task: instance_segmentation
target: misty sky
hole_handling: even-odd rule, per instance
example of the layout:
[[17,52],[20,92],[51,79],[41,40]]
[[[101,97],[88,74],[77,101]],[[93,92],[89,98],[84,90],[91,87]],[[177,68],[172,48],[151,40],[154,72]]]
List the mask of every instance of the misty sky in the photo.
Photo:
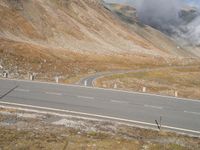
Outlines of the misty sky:
[[[105,0],[103,1],[110,2],[114,2],[125,3],[130,2],[133,1],[131,2],[135,1],[139,1],[137,0]],[[198,5],[200,8],[200,0],[182,0],[184,1],[191,4],[196,5]]]
[[185,0],[186,2],[196,4],[200,5],[200,1],[198,0]]
[[[200,0],[104,0],[107,2],[115,2],[128,4],[132,5],[137,9],[137,13],[139,18],[141,22],[147,25],[149,25],[171,36],[173,36],[177,38],[185,39],[185,41],[188,41],[194,45],[200,45]],[[192,19],[193,20],[181,18],[180,13],[181,9],[185,7],[185,5],[191,5],[197,7],[195,8],[199,8],[199,12],[198,12],[192,16],[197,15],[197,16]]]

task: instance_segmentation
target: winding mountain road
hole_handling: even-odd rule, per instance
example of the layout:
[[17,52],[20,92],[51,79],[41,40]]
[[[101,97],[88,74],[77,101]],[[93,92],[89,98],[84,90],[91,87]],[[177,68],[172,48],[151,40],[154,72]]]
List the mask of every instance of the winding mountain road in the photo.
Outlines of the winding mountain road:
[[192,66],[168,66],[170,67],[165,67],[149,68],[140,69],[130,70],[117,70],[105,72],[101,72],[91,75],[90,75],[86,77],[81,79],[77,84],[79,85],[91,87],[95,87],[95,82],[97,79],[110,76],[115,75],[130,73],[143,72],[151,71],[164,70],[170,68],[176,69],[177,68],[189,68]]

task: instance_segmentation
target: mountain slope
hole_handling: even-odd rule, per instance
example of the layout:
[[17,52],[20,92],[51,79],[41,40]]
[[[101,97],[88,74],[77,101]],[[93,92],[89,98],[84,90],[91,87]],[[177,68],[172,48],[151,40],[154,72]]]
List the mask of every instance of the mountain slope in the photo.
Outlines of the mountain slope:
[[11,39],[17,41],[29,42],[53,48],[65,48],[71,50],[85,52],[90,52],[105,53],[107,54],[115,52],[119,53],[122,52],[131,52],[158,55],[163,55],[170,54],[170,52],[163,53],[162,49],[142,37],[133,31],[122,25],[119,20],[113,17],[111,13],[102,6],[101,1],[85,0],[80,1],[78,0],[68,0],[70,1],[62,0],[58,1],[46,0],[47,1],[39,0],[31,0],[27,1],[19,0],[3,0],[0,5],[1,16],[0,27],[0,37]]
[[[99,71],[122,69],[132,69],[139,66],[152,66],[163,65],[169,62],[171,58],[190,56],[190,54],[181,49],[176,51],[172,48],[167,49],[159,46],[159,43],[153,43],[158,39],[153,35],[148,37],[149,30],[145,31],[145,34],[127,24],[106,7],[104,5],[103,1],[99,0],[44,0],[0,0],[0,73],[5,70],[9,71],[11,76],[23,78],[28,77],[27,73],[35,73],[42,78],[48,79],[57,76],[63,77],[63,80],[79,75]],[[149,40],[154,37],[155,41]]]

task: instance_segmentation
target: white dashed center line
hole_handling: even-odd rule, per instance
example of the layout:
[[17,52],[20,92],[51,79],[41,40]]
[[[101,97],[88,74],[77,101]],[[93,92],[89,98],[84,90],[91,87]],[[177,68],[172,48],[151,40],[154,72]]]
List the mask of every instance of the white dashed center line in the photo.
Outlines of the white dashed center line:
[[126,104],[128,104],[128,102],[124,101],[115,100],[111,100],[112,104],[113,103]]
[[50,92],[45,92],[45,94],[51,95],[55,95],[60,96],[62,95],[62,93]]
[[200,112],[194,112],[188,111],[184,111],[184,113],[186,113],[196,115],[200,115]]
[[30,90],[26,89],[16,89],[13,91],[24,92],[30,92]]
[[81,96],[77,96],[78,98],[89,99],[94,99],[94,97]]
[[163,107],[150,105],[144,105],[144,107],[149,108],[159,109],[163,109]]

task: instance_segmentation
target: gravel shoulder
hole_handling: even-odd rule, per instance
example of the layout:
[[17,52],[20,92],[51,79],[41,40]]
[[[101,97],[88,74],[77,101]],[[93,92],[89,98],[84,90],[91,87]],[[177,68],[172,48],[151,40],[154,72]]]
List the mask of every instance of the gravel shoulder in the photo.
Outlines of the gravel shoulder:
[[56,115],[32,112],[30,111],[24,111],[16,109],[4,107],[0,106],[0,149],[32,149],[53,149],[96,149],[115,149],[119,150],[124,149],[145,149],[149,150],[166,149],[184,150],[193,149],[200,149],[200,139],[196,137],[192,137],[173,133],[141,128],[109,121],[101,120],[97,120],[85,119],[72,116],[65,116],[65,117]]

